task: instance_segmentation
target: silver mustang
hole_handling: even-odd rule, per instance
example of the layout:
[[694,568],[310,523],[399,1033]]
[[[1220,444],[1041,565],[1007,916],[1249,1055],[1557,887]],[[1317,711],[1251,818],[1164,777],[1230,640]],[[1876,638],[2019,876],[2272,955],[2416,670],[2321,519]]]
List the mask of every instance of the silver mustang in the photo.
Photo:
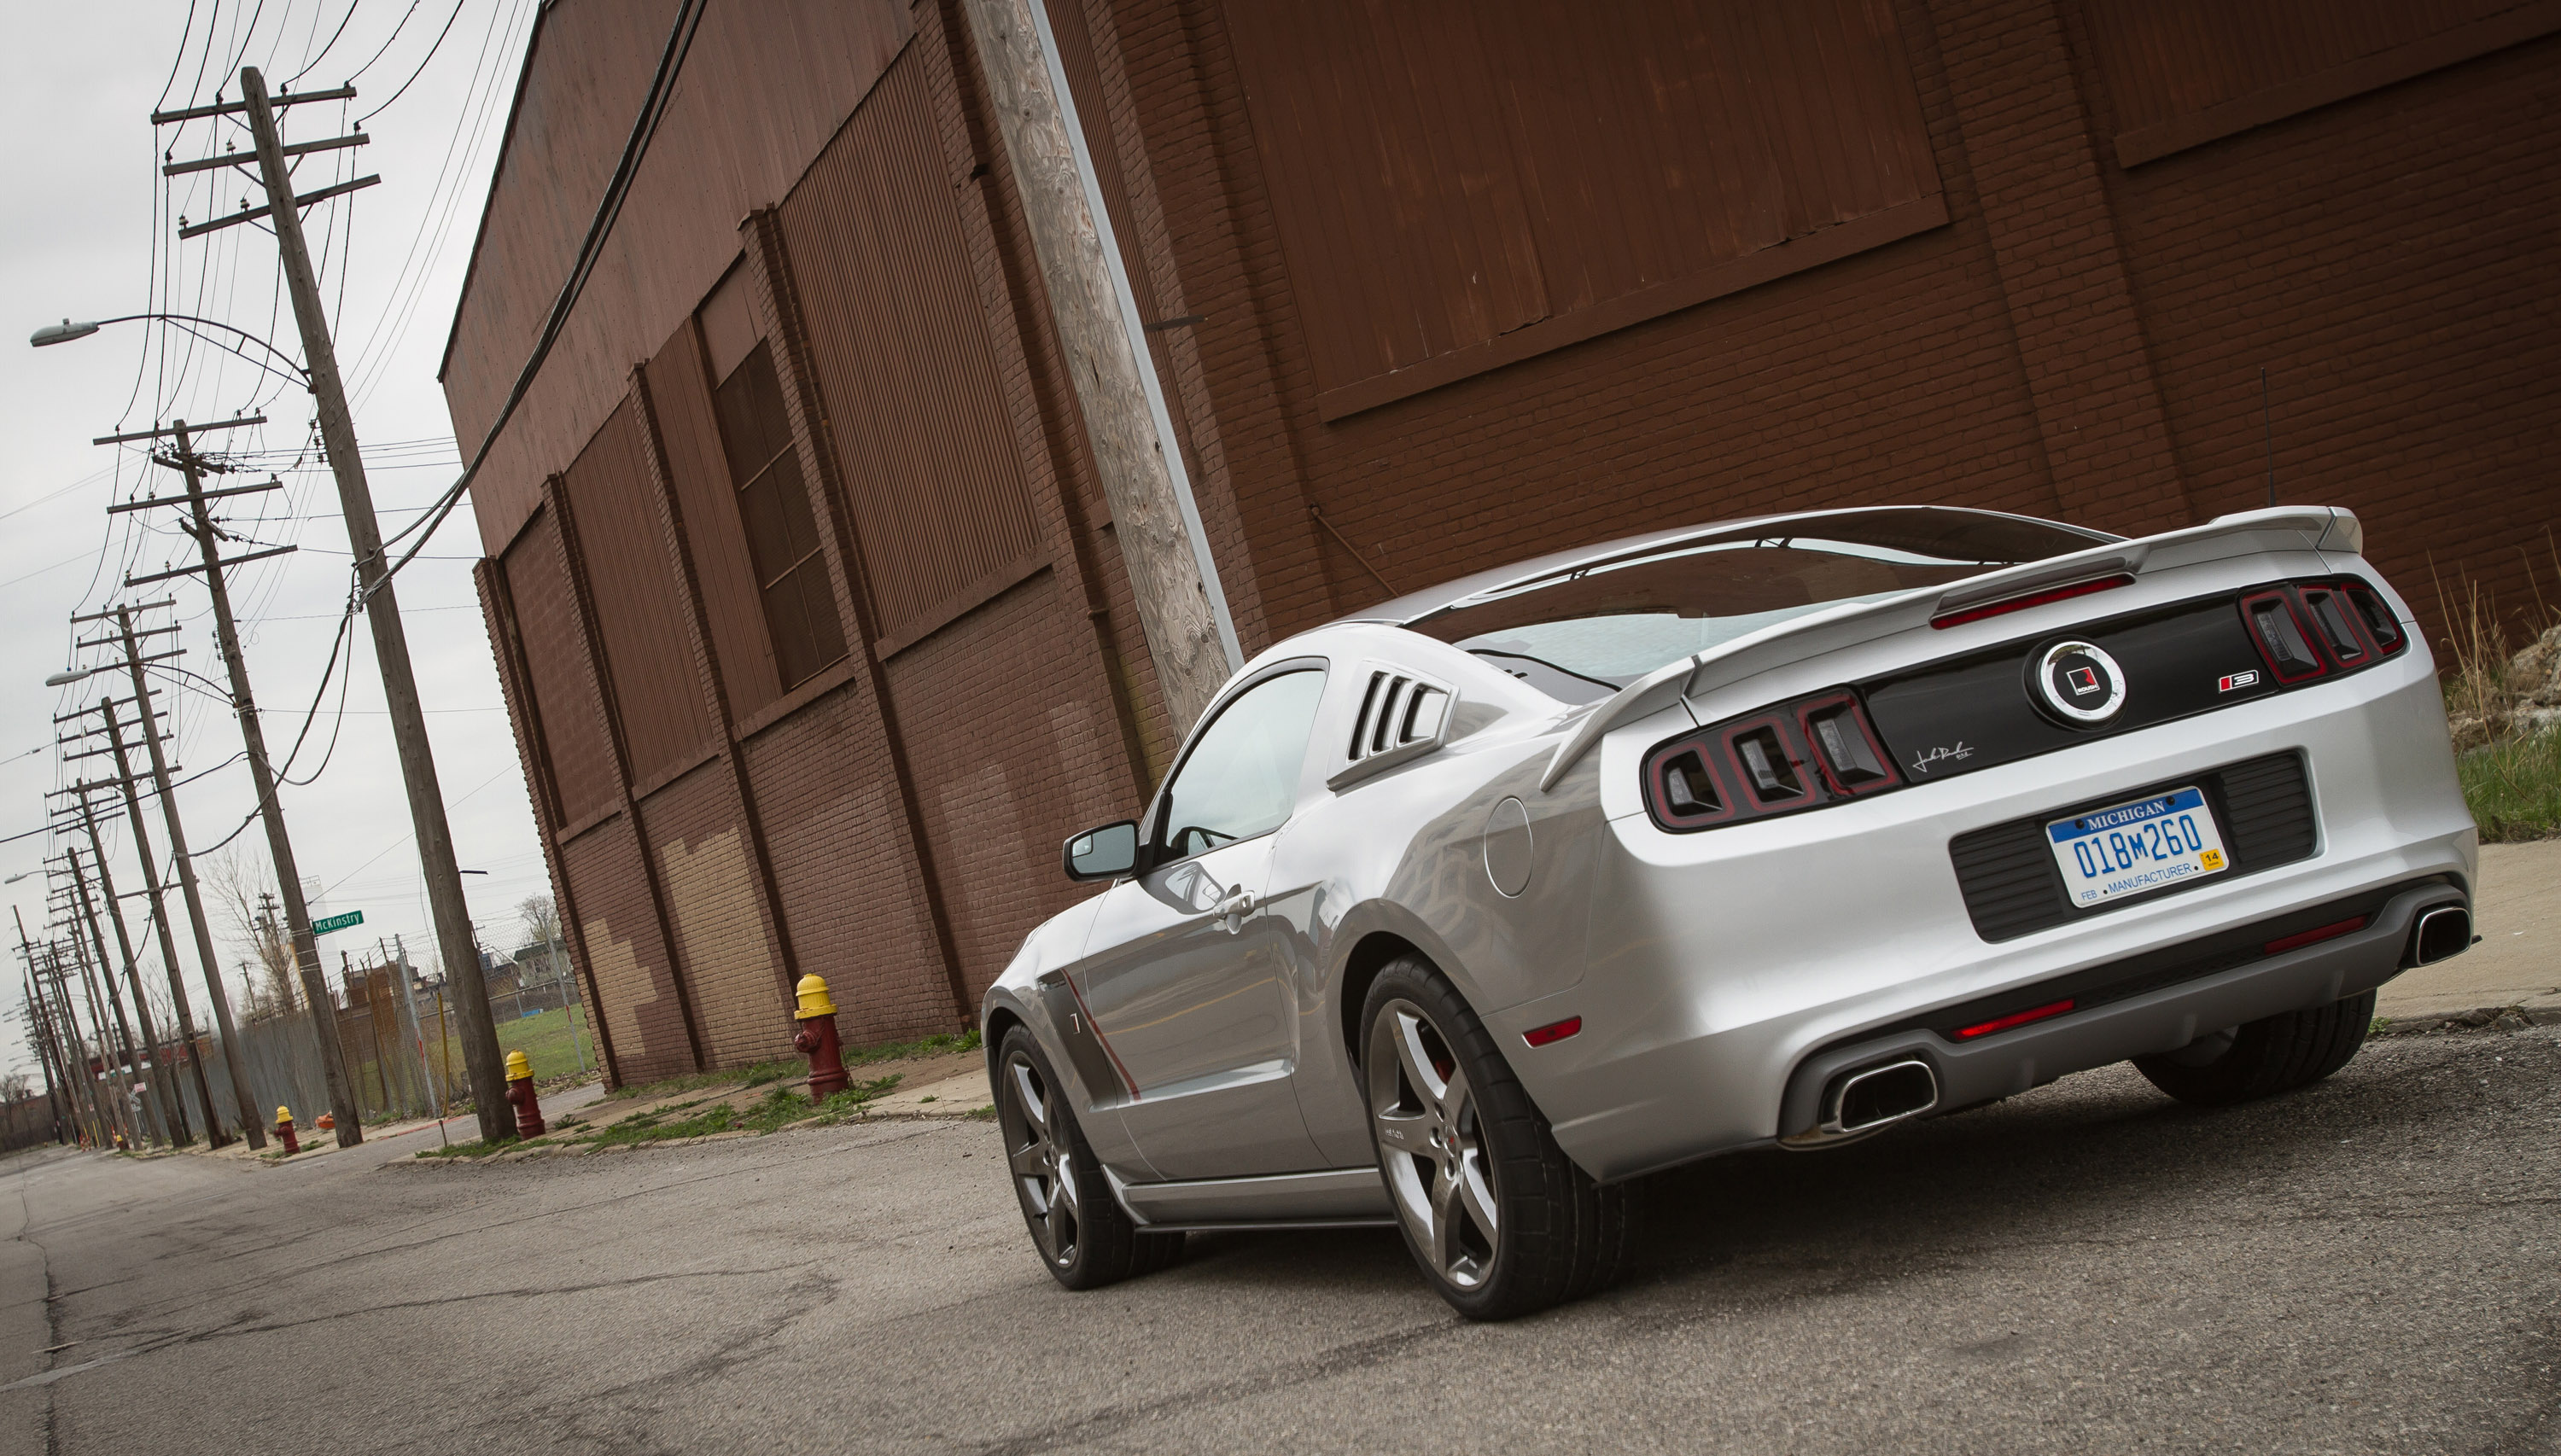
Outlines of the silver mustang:
[[1628,1258],[1638,1175],[1747,1146],[1821,1149],[2127,1058],[2168,1096],[2209,1106],[2277,1093],[2327,1076],[2360,1047],[2381,982],[2469,946],[2477,840],[2457,783],[2435,668],[2406,605],[2361,558],[2361,526],[2342,509],[2266,509],[2140,540],[1969,509],[1902,508],[1805,513],[1670,531],[1544,558],[1402,598],[1272,646],[1225,687],[1143,814],[1068,840],[1065,873],[1109,888],[1035,929],[982,1003],[983,1033],[1015,1189],[1044,1263],[1073,1289],[1164,1265],[1191,1229],[1398,1224],[1429,1281],[1464,1315],[1500,1319],[1604,1286]]

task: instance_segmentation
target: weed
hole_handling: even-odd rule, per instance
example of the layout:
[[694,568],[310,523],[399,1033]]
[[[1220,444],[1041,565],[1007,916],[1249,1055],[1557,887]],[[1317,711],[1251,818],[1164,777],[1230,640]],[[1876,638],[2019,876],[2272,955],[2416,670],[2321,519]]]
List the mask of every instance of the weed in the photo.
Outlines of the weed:
[[2561,835],[2561,725],[2531,736],[2496,740],[2462,755],[2456,764],[2465,795],[2484,842],[2525,841]]
[[970,1119],[982,1121],[990,1121],[996,1118],[996,1109],[991,1103],[971,1110],[965,1115]]

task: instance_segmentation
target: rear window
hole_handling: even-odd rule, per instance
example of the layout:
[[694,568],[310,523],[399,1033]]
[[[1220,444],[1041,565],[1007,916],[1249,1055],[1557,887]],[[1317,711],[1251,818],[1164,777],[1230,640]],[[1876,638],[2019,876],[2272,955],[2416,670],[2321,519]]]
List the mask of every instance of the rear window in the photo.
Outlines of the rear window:
[[1735,528],[1609,558],[1470,596],[1405,625],[1485,658],[1541,691],[1568,703],[1597,702],[1659,667],[1779,622],[1843,602],[1870,601],[2099,545],[2116,538],[2043,522],[1933,508],[1838,513]]

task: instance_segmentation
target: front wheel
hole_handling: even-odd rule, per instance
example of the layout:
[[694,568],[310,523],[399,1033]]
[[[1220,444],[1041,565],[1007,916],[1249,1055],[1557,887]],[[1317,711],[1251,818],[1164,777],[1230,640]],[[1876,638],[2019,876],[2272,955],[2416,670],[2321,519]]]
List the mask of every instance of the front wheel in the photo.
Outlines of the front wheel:
[[2134,1058],[2134,1064],[2157,1089],[2180,1101],[2199,1106],[2227,1106],[2310,1084],[2333,1073],[2351,1059],[2367,1036],[2374,1015],[2375,993],[2370,991],[2324,1007],[2281,1014],[2210,1036],[2177,1051]]
[[1445,977],[1420,956],[1406,956],[1382,969],[1365,1002],[1363,1073],[1374,1141],[1385,1181],[1412,1255],[1442,1297],[1469,1319],[1495,1320],[1531,1313],[1616,1282],[1634,1242],[1634,1192],[1626,1185],[1601,1187],[1568,1159],[1474,1013]]
[[1139,1229],[1113,1199],[1100,1164],[1078,1127],[1064,1088],[1054,1076],[1030,1029],[1016,1025],[999,1046],[996,1101],[1011,1181],[1034,1241],[1049,1272],[1067,1289],[1093,1289],[1171,1264],[1183,1248],[1184,1234]]

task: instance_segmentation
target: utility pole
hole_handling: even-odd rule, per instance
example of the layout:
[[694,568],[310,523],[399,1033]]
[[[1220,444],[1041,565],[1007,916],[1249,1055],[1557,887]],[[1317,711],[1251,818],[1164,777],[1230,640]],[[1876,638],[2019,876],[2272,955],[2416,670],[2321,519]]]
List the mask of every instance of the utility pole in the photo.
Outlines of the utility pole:
[[[380,180],[373,176],[297,197],[275,118],[276,106],[313,98],[310,93],[271,101],[260,70],[241,70],[241,100],[209,109],[246,114],[267,202],[212,224],[183,230],[181,237],[262,216],[274,233],[300,336],[323,443],[335,477],[408,795],[418,852],[448,984],[457,990],[465,1058],[481,1135],[492,1142],[514,1136],[502,1065],[469,927],[469,917],[406,638],[327,320],[301,226],[302,206]],[[364,143],[359,134],[293,146],[294,155]],[[224,165],[220,158],[169,164],[171,171]],[[298,886],[288,890],[288,912],[299,899]],[[349,1116],[338,1113],[343,1135]]]
[[[119,606],[114,609],[125,664],[144,730],[143,736],[184,901],[187,908],[244,1134],[252,1150],[263,1150],[266,1140],[260,1110],[249,1081],[239,1038],[170,776],[170,769],[148,704],[150,691],[142,672],[146,663],[133,622],[134,607]],[[120,779],[124,780],[126,806],[152,890],[152,903],[160,921],[176,1013],[191,1050],[196,1046],[190,1007],[179,975],[177,959],[167,940],[170,934],[150,842],[110,703],[104,707]],[[213,1147],[227,1143],[210,1093],[200,1055],[191,1055]],[[147,610],[173,604],[165,599],[137,609]]]
[[[108,956],[99,917],[86,876],[82,871],[77,847],[67,847],[65,853],[74,887],[78,915],[74,937],[76,946],[83,945],[78,936],[78,925],[85,923],[91,937],[86,944],[94,947],[97,979],[102,983],[107,1004],[111,1007],[115,1030],[122,1049],[124,1096],[129,1107],[134,1099],[134,1086],[141,1084],[146,1095],[150,1090],[144,1076],[144,1058],[136,1041],[116,981],[114,965]],[[135,1131],[167,1144],[169,1140],[160,1109],[154,1106],[151,1118],[134,1117]],[[103,859],[97,859],[92,841],[92,857],[101,878],[104,874]],[[119,940],[128,941],[118,916]]]
[[[134,1017],[154,1069],[153,1081],[162,1100],[159,1119],[172,1144],[192,1143],[177,1072],[161,1054],[161,1042],[152,1022],[131,939],[100,841],[89,791],[100,786],[82,778],[70,792],[77,800],[109,918],[116,932],[117,946],[134,1000]],[[138,845],[147,877],[157,882],[147,846]],[[160,923],[164,958],[172,953],[164,920]],[[156,920],[160,917],[156,893],[151,907]]]
[[1046,290],[1172,728],[1186,733],[1243,659],[1122,261],[1041,0],[963,0],[1045,284]]
[[[220,557],[221,534],[207,505],[211,499],[276,488],[273,483],[207,492],[201,480],[208,464],[193,450],[191,426],[182,418],[168,428],[100,438],[97,443],[174,436],[175,453],[155,456],[156,462],[179,471],[186,483],[186,495],[124,503],[132,507],[186,502],[191,519],[182,527],[199,545],[202,564],[126,579],[127,588],[201,570],[206,578],[220,650],[230,677],[232,696],[267,841],[270,863],[278,880],[299,978],[305,994],[339,1146],[352,1147],[363,1141],[356,1107],[349,1091],[331,999],[317,956],[300,880],[229,597],[226,572],[233,566],[294,550],[279,547],[227,559]],[[213,423],[209,428],[263,422],[262,415]]]
[[[76,932],[72,935],[70,964],[66,966],[59,941],[48,946],[56,970],[66,982],[77,972],[82,994],[87,1005],[88,1020],[98,1051],[95,1058],[101,1068],[95,1081],[103,1085],[97,1096],[101,1104],[101,1116],[110,1132],[130,1126],[131,1098],[109,1039],[110,1033],[88,964],[86,948]],[[127,1139],[128,1146],[138,1139]]]
[[44,1011],[31,965],[25,978],[26,1008],[30,1036],[46,1079],[49,1107],[54,1123],[57,1143],[64,1141],[64,1128],[71,1119],[67,1117],[68,1097],[58,1072],[58,1058],[53,1036]]
[[[97,1146],[100,1140],[94,1129],[94,1080],[85,1073],[85,1057],[79,1053],[76,1029],[65,1021],[69,1011],[59,978],[53,980],[54,994],[49,999],[44,992],[49,968],[38,961],[37,954],[26,933],[22,915],[12,908],[29,974],[54,1043],[56,1055],[63,1065],[67,1100],[70,1104],[76,1133],[88,1145]],[[90,1104],[85,1111],[78,1087],[89,1092]]]

